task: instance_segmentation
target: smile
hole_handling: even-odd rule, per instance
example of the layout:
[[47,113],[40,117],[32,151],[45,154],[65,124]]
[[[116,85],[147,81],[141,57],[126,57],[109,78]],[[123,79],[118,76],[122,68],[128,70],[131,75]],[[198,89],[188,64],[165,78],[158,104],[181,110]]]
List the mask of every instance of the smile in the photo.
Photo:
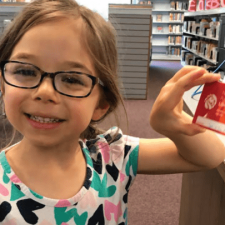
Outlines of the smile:
[[42,123],[58,123],[63,121],[64,120],[53,118],[46,118],[38,116],[30,115],[31,114],[26,114],[29,118],[30,119],[37,122]]

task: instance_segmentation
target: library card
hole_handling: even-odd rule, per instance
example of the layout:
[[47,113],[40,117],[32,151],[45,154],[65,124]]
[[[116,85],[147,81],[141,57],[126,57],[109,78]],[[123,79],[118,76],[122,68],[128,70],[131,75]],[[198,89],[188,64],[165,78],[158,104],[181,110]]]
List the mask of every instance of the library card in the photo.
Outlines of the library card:
[[212,130],[221,134],[225,135],[225,84],[221,82],[215,82],[211,83],[205,84],[198,104],[193,120],[193,123],[195,123],[205,128]]

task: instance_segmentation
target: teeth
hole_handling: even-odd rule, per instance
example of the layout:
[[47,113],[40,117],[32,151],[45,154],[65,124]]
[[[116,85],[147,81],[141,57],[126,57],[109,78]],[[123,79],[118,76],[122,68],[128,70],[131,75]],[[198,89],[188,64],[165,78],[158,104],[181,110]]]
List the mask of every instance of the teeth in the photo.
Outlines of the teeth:
[[54,123],[59,122],[59,119],[49,118],[44,118],[36,116],[31,115],[30,118],[31,119],[38,122],[43,123]]

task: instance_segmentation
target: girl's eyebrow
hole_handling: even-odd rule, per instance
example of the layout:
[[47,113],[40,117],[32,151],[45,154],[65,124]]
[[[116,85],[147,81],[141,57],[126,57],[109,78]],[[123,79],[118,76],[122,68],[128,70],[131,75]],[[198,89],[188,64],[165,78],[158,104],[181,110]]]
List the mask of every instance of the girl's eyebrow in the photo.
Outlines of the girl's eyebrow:
[[[66,67],[79,69],[83,69],[88,72],[91,76],[92,74],[92,73],[86,66],[79,62],[71,61],[64,61],[63,63]],[[10,59],[10,60],[14,60],[29,59],[36,59],[35,55],[30,54],[26,53],[19,53],[17,54]]]

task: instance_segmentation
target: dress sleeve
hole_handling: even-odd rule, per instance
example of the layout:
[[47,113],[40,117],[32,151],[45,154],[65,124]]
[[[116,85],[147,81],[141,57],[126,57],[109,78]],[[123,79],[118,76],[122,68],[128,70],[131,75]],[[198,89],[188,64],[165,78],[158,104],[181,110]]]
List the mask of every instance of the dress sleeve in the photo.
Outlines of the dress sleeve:
[[[138,162],[139,140],[139,138],[126,135],[123,134],[121,130],[116,127],[113,127],[102,135],[101,134],[102,141],[101,139],[101,143],[105,142],[109,147],[109,158],[106,163],[110,164],[111,165],[115,165],[118,170],[120,171],[120,175],[126,177],[129,181],[129,186],[132,184],[137,174]],[[105,153],[103,149],[102,153],[104,157]]]

